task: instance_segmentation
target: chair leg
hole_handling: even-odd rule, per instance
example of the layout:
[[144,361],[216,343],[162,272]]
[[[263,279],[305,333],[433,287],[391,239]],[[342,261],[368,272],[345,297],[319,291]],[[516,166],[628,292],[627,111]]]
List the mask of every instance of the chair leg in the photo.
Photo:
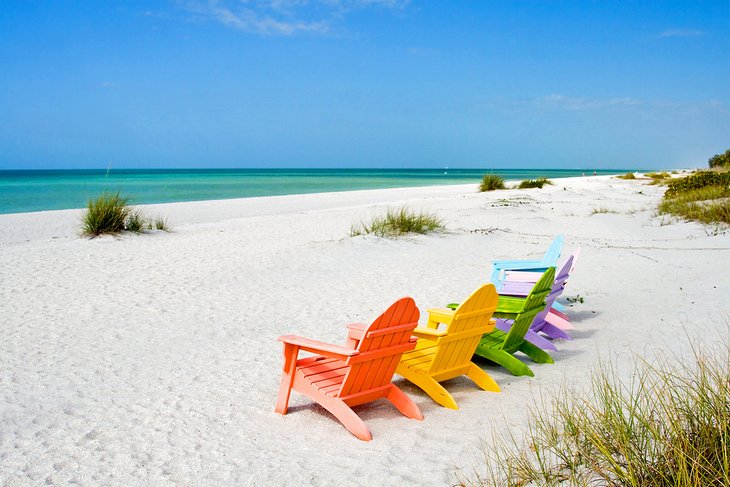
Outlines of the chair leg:
[[280,414],[286,415],[288,408],[288,403],[290,396],[296,370],[296,365],[298,353],[298,347],[289,344],[285,344],[283,349],[284,361],[279,391],[275,411]]
[[516,376],[534,376],[534,374],[528,366],[507,352],[500,349],[493,349],[485,347],[478,347],[475,354],[492,361],[506,368],[511,373]]
[[520,345],[518,349],[525,354],[532,360],[537,363],[554,363],[554,361],[550,355],[546,352],[533,344],[525,341]]
[[570,321],[568,316],[563,313],[558,311],[554,309],[550,309],[545,319],[549,322],[563,329],[573,329],[574,327]]
[[372,436],[362,419],[346,404],[341,400],[336,398],[326,397],[317,398],[313,397],[313,399],[337,418],[347,430],[361,440],[366,441],[370,441]]
[[458,409],[457,403],[444,387],[431,377],[425,374],[414,372],[410,369],[406,367],[399,367],[396,372],[408,380],[428,394],[434,401],[443,406],[450,409]]
[[557,351],[557,349],[553,343],[549,340],[532,330],[528,330],[525,336],[525,340],[529,342],[542,349],[546,349],[554,351]]
[[423,420],[423,415],[419,408],[403,391],[393,384],[391,384],[391,388],[386,397],[403,415],[411,419]]
[[498,392],[501,390],[499,386],[494,379],[490,376],[474,363],[472,363],[469,369],[465,374],[473,381],[482,389],[487,391]]
[[541,331],[551,338],[558,339],[572,340],[572,337],[562,329],[549,323],[546,323]]

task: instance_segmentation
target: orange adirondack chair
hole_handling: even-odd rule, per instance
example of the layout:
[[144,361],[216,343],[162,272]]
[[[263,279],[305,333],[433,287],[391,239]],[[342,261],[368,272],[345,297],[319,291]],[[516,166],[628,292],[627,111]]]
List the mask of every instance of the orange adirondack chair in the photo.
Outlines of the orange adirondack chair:
[[[350,407],[386,397],[405,417],[422,420],[423,416],[416,404],[391,382],[394,373],[403,353],[414,348],[417,341],[411,335],[418,322],[419,311],[412,298],[406,297],[394,303],[369,326],[361,324],[349,324],[347,346],[334,345],[293,335],[285,335],[278,338],[284,343],[284,366],[276,408],[276,412],[286,415],[291,389],[309,397],[333,414],[352,434],[364,441],[372,440],[372,436],[367,427]],[[299,350],[320,354],[309,358],[298,359]]]
[[[494,330],[496,321],[490,319],[498,304],[498,296],[494,285],[490,283],[481,286],[459,306],[455,309],[429,309],[429,320],[426,328],[416,328],[413,333],[419,338],[415,350],[404,353],[396,372],[422,389],[435,401],[445,407],[452,409],[458,409],[457,403],[440,382],[465,374],[484,390],[499,392],[500,388],[493,379],[472,361],[472,357],[483,335]],[[439,324],[444,324],[446,328],[439,330]]]

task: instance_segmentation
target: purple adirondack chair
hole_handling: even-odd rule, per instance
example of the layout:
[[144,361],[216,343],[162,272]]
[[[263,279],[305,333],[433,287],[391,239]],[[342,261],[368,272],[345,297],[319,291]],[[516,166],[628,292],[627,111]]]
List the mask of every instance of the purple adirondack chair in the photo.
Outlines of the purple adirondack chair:
[[[536,315],[524,339],[542,349],[557,350],[555,346],[548,338],[553,339],[560,338],[568,340],[572,338],[563,330],[548,321],[551,307],[554,302],[562,293],[566,282],[569,276],[573,260],[572,255],[565,263],[557,275],[550,292],[545,300],[545,309]],[[507,281],[499,295],[525,296],[522,292],[522,287],[530,283],[519,282],[512,286]],[[511,326],[511,320],[496,319],[496,327],[503,331],[508,332]],[[542,333],[548,337],[543,336],[539,333]]]

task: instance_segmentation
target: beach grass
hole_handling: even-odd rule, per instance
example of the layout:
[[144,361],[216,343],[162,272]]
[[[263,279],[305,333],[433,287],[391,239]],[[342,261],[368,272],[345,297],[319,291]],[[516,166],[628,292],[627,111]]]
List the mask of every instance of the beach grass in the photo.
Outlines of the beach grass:
[[137,233],[141,233],[149,225],[145,217],[141,211],[136,209],[130,209],[125,222],[125,229],[132,232]]
[[159,230],[167,232],[171,232],[171,227],[168,220],[161,216],[156,216],[155,218],[151,219],[147,222],[148,228],[151,230]]
[[378,216],[367,222],[363,222],[351,225],[350,236],[356,236],[368,234],[373,234],[380,237],[396,238],[408,234],[424,234],[434,232],[443,231],[445,227],[443,221],[435,215],[424,212],[416,212],[404,207],[399,209],[388,209],[384,216]]
[[632,172],[627,172],[626,174],[622,175],[615,176],[616,178],[621,179],[628,180],[632,180],[636,179],[636,175]]
[[125,228],[126,223],[131,211],[128,205],[129,199],[121,196],[119,193],[104,193],[95,199],[89,200],[87,210],[82,219],[82,235],[90,237],[95,237],[104,234],[116,234],[122,232]]
[[635,356],[630,382],[622,380],[612,364],[603,365],[592,376],[591,385],[587,391],[576,393],[564,387],[552,403],[541,405],[530,411],[529,425],[524,443],[510,432],[493,439],[484,449],[486,466],[468,476],[457,474],[461,485],[490,486],[562,485],[665,486],[691,486],[730,485],[730,346],[725,336],[716,347],[701,348],[694,346],[691,358],[664,355],[652,363]]
[[591,215],[598,214],[618,213],[605,207],[599,207],[597,208],[593,208]]
[[137,233],[141,233],[148,229],[156,229],[170,232],[170,226],[168,220],[159,216],[153,219],[148,219],[141,210],[133,208],[128,205],[130,199],[122,196],[118,193],[103,193],[95,199],[89,200],[87,210],[82,217],[81,227],[81,235],[91,238],[106,234],[114,235],[126,231]]
[[532,180],[530,179],[526,180],[522,180],[517,187],[517,189],[541,188],[546,184],[553,185],[552,181],[544,177]]
[[668,214],[690,221],[695,221],[706,224],[715,224],[719,223],[730,224],[730,188],[723,186],[711,186],[703,188],[686,191],[679,193],[675,196],[665,196],[658,206],[659,215]]
[[480,192],[483,192],[501,189],[505,189],[504,179],[500,176],[493,174],[489,173],[484,175],[480,184]]

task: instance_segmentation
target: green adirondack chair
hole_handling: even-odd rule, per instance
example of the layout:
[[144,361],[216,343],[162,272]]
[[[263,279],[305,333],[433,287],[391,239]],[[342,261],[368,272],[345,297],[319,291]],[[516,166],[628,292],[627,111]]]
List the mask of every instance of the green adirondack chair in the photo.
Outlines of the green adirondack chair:
[[[550,292],[555,278],[555,267],[549,267],[535,285],[527,297],[499,296],[497,308],[493,315],[493,318],[515,320],[508,333],[497,329],[483,335],[475,351],[475,355],[488,359],[504,367],[516,376],[534,376],[532,370],[523,362],[513,355],[518,351],[523,353],[536,363],[553,363],[553,360],[548,353],[525,340],[525,336],[537,314],[545,308],[545,299]],[[451,303],[449,307],[455,306]]]

